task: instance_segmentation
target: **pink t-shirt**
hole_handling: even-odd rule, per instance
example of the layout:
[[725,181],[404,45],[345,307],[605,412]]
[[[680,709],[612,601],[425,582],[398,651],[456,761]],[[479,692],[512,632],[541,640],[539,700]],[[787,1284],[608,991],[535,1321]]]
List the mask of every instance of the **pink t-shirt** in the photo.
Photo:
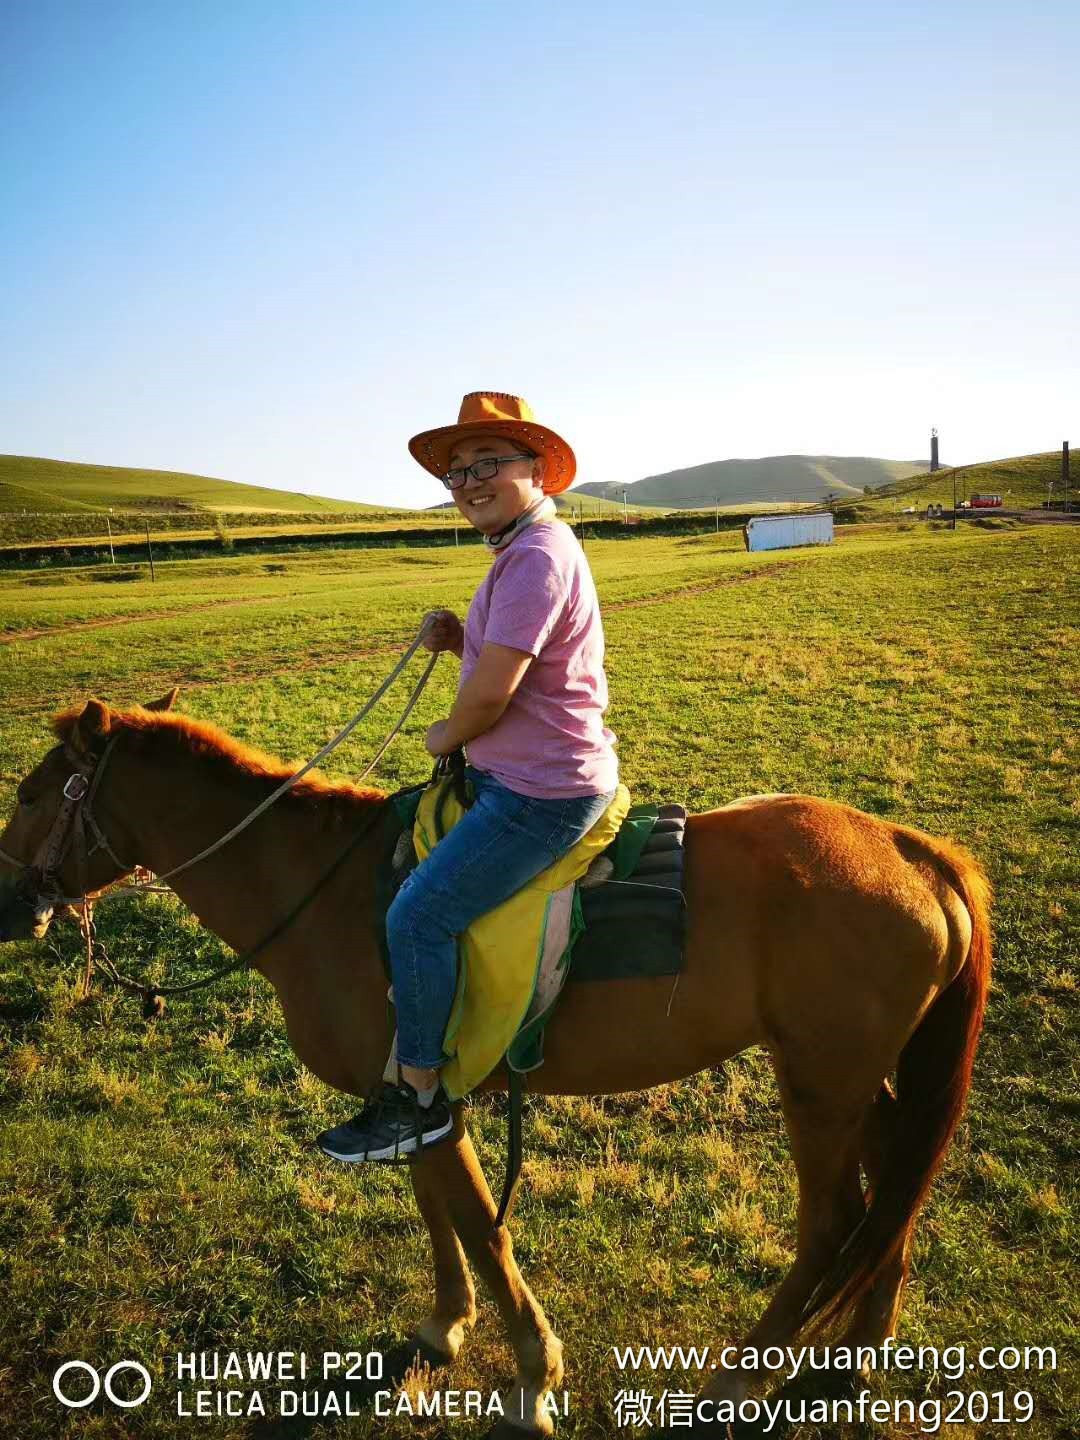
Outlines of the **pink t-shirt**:
[[534,522],[494,556],[490,570],[472,600],[466,620],[461,683],[470,675],[484,643],[497,643],[535,655],[503,716],[486,732],[467,743],[468,761],[514,791],[538,798],[564,798],[609,792],[619,781],[614,735],[602,722],[609,698],[603,665],[604,639],[596,591],[584,552],[570,528],[558,519]]

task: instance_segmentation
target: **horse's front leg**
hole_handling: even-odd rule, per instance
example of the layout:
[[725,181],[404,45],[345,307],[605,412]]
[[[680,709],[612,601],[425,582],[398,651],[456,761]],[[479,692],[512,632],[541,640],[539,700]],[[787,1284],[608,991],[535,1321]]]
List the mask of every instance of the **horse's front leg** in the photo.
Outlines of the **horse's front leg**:
[[471,1263],[491,1293],[501,1313],[516,1360],[517,1375],[513,1386],[503,1398],[504,1418],[496,1428],[495,1435],[550,1435],[555,1427],[544,1403],[547,1393],[561,1384],[563,1373],[562,1346],[517,1267],[507,1227],[494,1228],[497,1210],[457,1107],[454,1136],[424,1152],[413,1165],[425,1189],[438,1195]]
[[434,1365],[449,1363],[455,1359],[463,1343],[467,1329],[472,1327],[476,1318],[475,1291],[462,1246],[455,1231],[441,1186],[436,1183],[429,1164],[420,1161],[410,1164],[409,1171],[417,1206],[428,1229],[433,1253],[435,1284],[435,1303],[433,1311],[417,1328],[416,1339],[420,1346],[422,1358]]

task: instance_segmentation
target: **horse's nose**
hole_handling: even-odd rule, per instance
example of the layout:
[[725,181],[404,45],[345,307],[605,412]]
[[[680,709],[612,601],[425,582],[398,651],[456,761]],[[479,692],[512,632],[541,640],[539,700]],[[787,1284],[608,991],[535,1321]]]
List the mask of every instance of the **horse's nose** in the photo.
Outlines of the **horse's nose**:
[[40,939],[46,934],[53,917],[53,904],[43,897],[31,897],[20,884],[18,878],[3,876],[0,880],[0,942],[31,938]]

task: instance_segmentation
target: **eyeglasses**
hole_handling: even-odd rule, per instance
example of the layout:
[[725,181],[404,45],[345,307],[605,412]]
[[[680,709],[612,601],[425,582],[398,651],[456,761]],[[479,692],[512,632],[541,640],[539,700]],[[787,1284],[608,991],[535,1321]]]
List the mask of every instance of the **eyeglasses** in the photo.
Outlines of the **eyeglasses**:
[[516,454],[512,455],[483,458],[470,465],[450,470],[445,477],[440,477],[446,489],[453,491],[462,488],[470,474],[477,482],[494,478],[501,465],[515,461],[535,459],[532,454]]

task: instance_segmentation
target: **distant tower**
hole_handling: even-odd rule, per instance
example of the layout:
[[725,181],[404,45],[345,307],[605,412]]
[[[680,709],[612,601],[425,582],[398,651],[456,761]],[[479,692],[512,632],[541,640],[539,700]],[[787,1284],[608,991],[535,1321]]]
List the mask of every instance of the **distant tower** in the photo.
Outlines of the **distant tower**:
[[931,473],[938,471],[939,467],[938,433],[936,428],[933,428],[931,435],[931,450],[930,469]]

